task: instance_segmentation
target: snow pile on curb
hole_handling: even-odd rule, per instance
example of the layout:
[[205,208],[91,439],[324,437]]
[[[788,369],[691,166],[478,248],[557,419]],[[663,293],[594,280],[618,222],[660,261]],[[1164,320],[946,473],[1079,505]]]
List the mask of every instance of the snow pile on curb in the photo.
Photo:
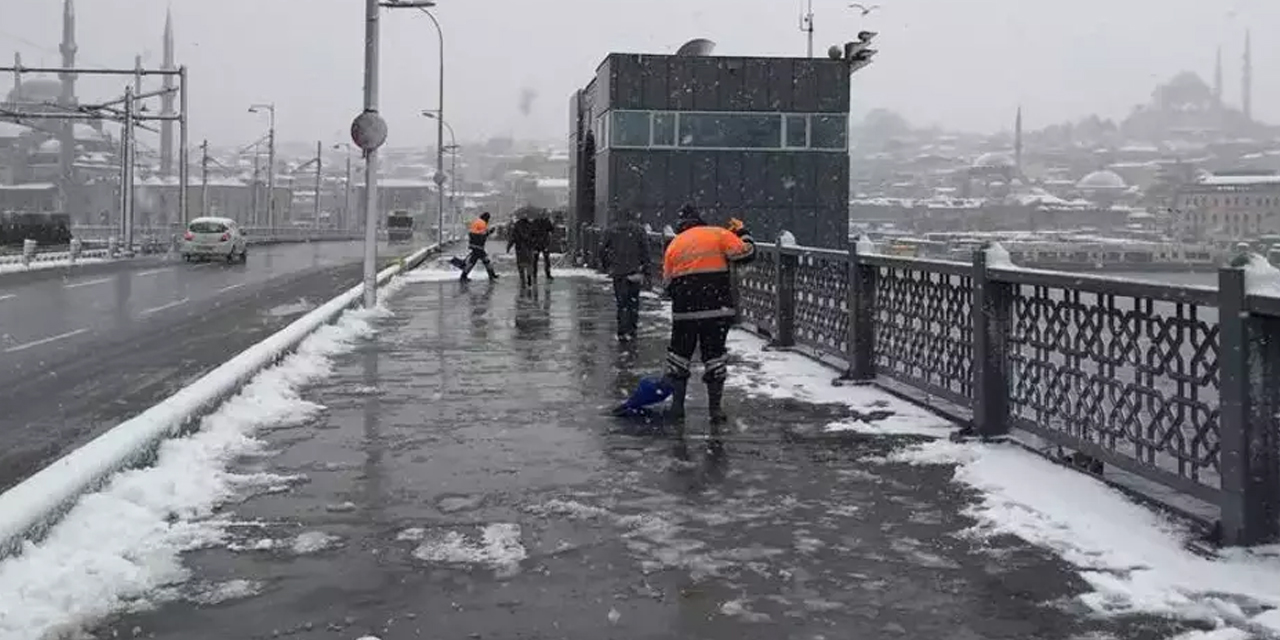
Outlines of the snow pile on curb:
[[346,310],[335,323],[322,325],[299,343],[297,349],[275,366],[261,371],[210,415],[201,420],[200,429],[189,436],[162,441],[153,466],[116,473],[98,492],[83,495],[40,543],[25,542],[21,553],[0,563],[0,640],[19,640],[68,634],[112,613],[146,604],[146,597],[173,592],[168,588],[189,578],[180,558],[183,552],[224,541],[222,523],[211,518],[215,508],[245,487],[245,477],[226,471],[229,463],[262,447],[253,434],[263,428],[303,423],[324,408],[299,396],[300,388],[330,373],[334,356],[350,351],[358,341],[374,334],[370,321],[390,313],[382,303],[404,286],[406,278],[393,278],[380,288],[380,304],[372,310]]
[[1081,601],[1099,615],[1149,614],[1205,622],[1223,629],[1232,626],[1280,635],[1280,547],[1251,550],[1227,549],[1207,558],[1187,549],[1193,534],[1186,527],[1132,501],[1118,491],[1086,475],[1042,459],[1015,446],[935,441],[894,453],[883,461],[912,464],[956,464],[955,481],[979,491],[978,502],[965,511],[978,522],[968,533],[982,539],[1006,533],[1051,550],[1076,567],[1093,591],[1080,596]]
[[87,265],[107,263],[114,260],[110,258],[82,258],[73,263],[68,260],[33,261],[28,265],[24,265],[19,262],[12,262],[0,263],[0,274],[19,273],[58,268],[72,268]]

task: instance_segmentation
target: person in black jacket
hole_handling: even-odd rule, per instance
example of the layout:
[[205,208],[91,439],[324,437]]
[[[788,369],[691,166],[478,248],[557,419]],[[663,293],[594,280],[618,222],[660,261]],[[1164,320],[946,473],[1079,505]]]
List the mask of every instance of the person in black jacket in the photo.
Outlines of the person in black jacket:
[[554,280],[551,271],[551,260],[550,253],[552,238],[555,232],[555,225],[551,219],[549,211],[542,209],[533,219],[531,225],[533,254],[532,258],[533,262],[532,267],[535,273],[535,280],[539,257],[543,260],[547,281]]
[[517,218],[511,226],[508,237],[507,250],[508,254],[515,247],[517,268],[521,287],[532,287],[536,281],[537,252],[534,237],[534,223],[530,217],[528,208],[521,208],[517,213]]
[[639,223],[639,213],[621,217],[605,232],[600,249],[601,266],[612,278],[617,308],[617,337],[621,342],[635,341],[638,326],[641,289],[649,279],[651,261],[648,249],[646,230]]

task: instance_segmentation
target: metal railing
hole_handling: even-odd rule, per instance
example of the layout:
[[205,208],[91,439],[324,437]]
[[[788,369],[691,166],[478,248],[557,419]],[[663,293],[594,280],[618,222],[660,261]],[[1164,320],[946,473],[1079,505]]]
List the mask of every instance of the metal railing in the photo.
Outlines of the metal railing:
[[[1226,544],[1256,544],[1280,538],[1280,299],[1247,293],[1244,268],[1232,265],[1219,270],[1217,288],[1140,283],[1123,279],[1026,269],[988,259],[989,251],[976,251],[971,263],[882,256],[865,240],[843,251],[760,243],[755,261],[738,269],[737,285],[741,323],[767,337],[774,348],[792,348],[845,367],[841,382],[870,383],[887,380],[967,409],[972,417],[958,435],[998,440],[1018,430],[1217,507],[1216,535]],[[583,230],[583,255],[594,267],[599,230]],[[650,247],[660,255],[670,235],[650,233]],[[1167,491],[1146,497],[1175,507]]]
[[[363,239],[363,231],[300,227],[276,227],[240,227],[251,244],[267,244],[271,243],[346,240]],[[134,230],[134,237],[143,243],[151,242],[162,243],[181,236],[183,230],[180,225],[172,226],[167,225],[138,228]],[[110,238],[123,236],[117,226],[76,225],[72,230],[74,236],[88,242],[105,242]]]

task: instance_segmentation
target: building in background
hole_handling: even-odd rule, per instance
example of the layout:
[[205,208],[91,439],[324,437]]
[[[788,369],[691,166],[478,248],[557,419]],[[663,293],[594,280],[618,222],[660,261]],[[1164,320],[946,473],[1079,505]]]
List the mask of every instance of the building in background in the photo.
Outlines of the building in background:
[[850,76],[847,64],[839,60],[807,58],[713,57],[694,40],[675,55],[612,53],[598,67],[594,80],[571,97],[569,217],[577,225],[603,226],[620,213],[637,210],[655,230],[675,223],[680,206],[690,202],[705,212],[709,221],[719,222],[733,216],[745,219],[759,240],[771,240],[784,230],[792,232],[799,243],[814,246],[845,246],[848,221],[849,171],[848,120]]

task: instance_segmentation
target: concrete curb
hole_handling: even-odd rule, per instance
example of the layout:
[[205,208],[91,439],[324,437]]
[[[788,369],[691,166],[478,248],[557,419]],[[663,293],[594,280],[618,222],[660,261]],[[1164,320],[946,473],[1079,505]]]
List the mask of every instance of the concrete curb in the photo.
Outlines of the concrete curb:
[[[161,441],[181,434],[260,372],[274,365],[317,329],[333,321],[362,298],[365,286],[359,284],[298,319],[261,342],[252,346],[163,401],[115,427],[61,458],[0,495],[0,558],[21,553],[25,540],[42,536],[79,497],[97,488],[117,471],[149,461]],[[415,268],[442,248],[431,244],[401,258],[377,274],[377,281],[380,286],[402,272]]]

